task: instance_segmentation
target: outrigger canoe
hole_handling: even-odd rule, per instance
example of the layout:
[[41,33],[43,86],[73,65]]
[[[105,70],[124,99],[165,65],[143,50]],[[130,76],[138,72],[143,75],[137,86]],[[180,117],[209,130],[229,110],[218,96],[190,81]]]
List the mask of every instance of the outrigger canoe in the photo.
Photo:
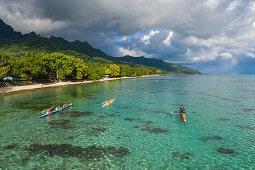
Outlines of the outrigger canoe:
[[183,113],[181,116],[185,124],[186,124],[186,113]]
[[103,104],[102,107],[108,106],[109,105],[115,101],[115,97],[114,99],[110,101],[106,101],[101,104]]
[[62,107],[61,108],[50,112],[51,113],[46,113],[38,117],[39,118],[43,118],[53,114],[55,114],[68,108],[72,106],[72,102],[71,104],[66,105],[68,106]]
[[[183,120],[183,121],[185,124],[186,126],[186,112],[182,114],[180,113],[173,113],[171,109],[170,116],[172,119],[172,115],[175,114],[180,114],[180,115]],[[179,109],[175,109],[173,110],[177,110]]]

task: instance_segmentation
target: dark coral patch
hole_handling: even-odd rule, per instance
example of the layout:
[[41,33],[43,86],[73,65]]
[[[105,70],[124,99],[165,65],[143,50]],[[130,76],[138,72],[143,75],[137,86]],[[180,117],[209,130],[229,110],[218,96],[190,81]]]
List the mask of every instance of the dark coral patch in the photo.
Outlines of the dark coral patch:
[[180,158],[183,159],[189,159],[189,156],[187,155],[181,155]]
[[219,98],[226,101],[237,102],[235,103],[239,102],[239,101],[231,99],[224,98],[221,97]]
[[147,131],[147,132],[156,134],[165,133],[169,132],[169,130],[159,128],[153,127],[148,127],[140,129],[143,131]]
[[135,120],[131,118],[125,118],[124,120],[132,122]]
[[219,136],[214,136],[213,139],[218,140],[222,140],[223,138]]
[[98,127],[94,128],[91,128],[94,130],[99,132],[103,132],[106,131],[106,128],[102,127]]
[[116,147],[110,146],[106,148],[103,148],[107,150],[106,151],[112,154],[117,157],[122,157],[126,155],[129,151],[127,148],[123,147],[120,147],[118,150]]
[[141,121],[141,123],[148,124],[152,124],[152,121]]
[[177,95],[187,95],[187,93],[177,93]]
[[223,138],[219,136],[213,136],[209,137],[206,137],[200,138],[200,141],[207,142],[205,141],[214,140],[222,140]]
[[94,113],[90,111],[85,111],[81,113],[84,115],[92,115]]
[[137,126],[132,126],[135,128],[139,128],[139,126],[135,125]]
[[118,148],[111,146],[106,147],[98,146],[92,146],[85,148],[83,148],[79,146],[75,146],[68,144],[63,144],[59,145],[55,144],[43,145],[34,144],[25,149],[35,154],[43,153],[50,156],[55,156],[57,155],[63,157],[76,157],[76,158],[88,160],[96,158],[104,158],[106,154],[111,154],[115,156],[116,157],[123,157],[130,151],[126,148],[122,147]]
[[246,126],[242,126],[238,125],[237,127],[245,129],[254,130],[254,128],[252,127]]
[[255,109],[243,109],[243,111],[247,113],[251,112],[255,112]]
[[104,116],[97,116],[100,118],[104,118]]
[[172,152],[172,155],[176,156],[176,158],[179,154],[178,150],[177,152]]
[[149,91],[151,92],[147,92],[150,93],[159,93],[156,91]]
[[72,117],[76,117],[87,116],[92,115],[93,112],[87,111],[82,112],[78,111],[74,111],[70,112],[70,115],[68,116]]
[[71,114],[70,117],[81,117],[81,115],[79,114]]
[[36,144],[32,144],[26,149],[29,151],[36,154],[44,152],[42,153],[44,153],[50,156],[54,156],[57,155],[63,157],[82,157],[83,155],[83,148],[79,146],[73,146],[69,144],[63,144],[59,145],[55,144],[42,145]]
[[73,112],[68,116],[73,117],[80,117],[84,114],[82,112],[78,112],[77,111]]
[[68,120],[52,120],[47,123],[50,125],[63,125],[69,123],[67,122],[71,122]]
[[106,114],[107,116],[114,117],[118,115],[115,114]]
[[226,154],[234,154],[235,152],[231,149],[222,148],[218,148],[217,150],[219,153]]
[[149,110],[146,108],[139,108],[138,110],[142,112],[147,112]]
[[224,118],[218,118],[217,121],[230,121],[230,119]]
[[12,145],[3,146],[2,149],[7,150],[13,149],[17,147],[19,145],[17,144],[10,144]]
[[189,159],[190,153],[189,152],[181,153],[180,154],[177,150],[177,152],[172,152],[172,155],[179,158],[184,159]]

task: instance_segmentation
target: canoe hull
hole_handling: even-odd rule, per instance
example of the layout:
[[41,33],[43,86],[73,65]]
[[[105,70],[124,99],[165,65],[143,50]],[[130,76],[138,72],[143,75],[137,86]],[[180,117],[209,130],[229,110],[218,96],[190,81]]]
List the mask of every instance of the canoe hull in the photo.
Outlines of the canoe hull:
[[104,107],[105,107],[111,104],[116,100],[114,98],[113,100],[109,102],[104,104],[104,105],[101,106]]
[[[67,108],[71,107],[72,105],[72,103],[63,108],[60,109],[62,110],[57,110],[50,112],[50,115],[55,114],[66,109]],[[39,118],[43,118],[49,116],[49,114],[47,113],[44,114],[38,117]]]
[[182,114],[181,117],[183,120],[186,125],[186,114]]

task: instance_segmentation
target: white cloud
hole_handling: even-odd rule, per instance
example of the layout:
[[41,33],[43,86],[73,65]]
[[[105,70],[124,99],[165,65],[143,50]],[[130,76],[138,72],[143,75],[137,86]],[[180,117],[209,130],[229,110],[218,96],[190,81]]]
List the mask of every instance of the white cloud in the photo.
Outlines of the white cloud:
[[187,48],[185,55],[188,57],[186,58],[191,58],[191,53],[189,48]]
[[226,9],[226,11],[231,11],[235,9],[237,7],[241,5],[241,4],[240,0],[235,0],[231,2]]
[[252,57],[250,58],[255,58],[255,54],[251,52],[247,52],[246,55],[247,56]]
[[197,38],[193,36],[190,36],[184,40],[184,44],[188,45],[189,46],[197,46],[199,41],[198,38]]
[[204,5],[210,9],[216,9],[219,3],[219,0],[206,0],[204,3]]
[[220,53],[219,56],[220,56],[224,59],[229,59],[234,57],[229,53],[225,52],[226,53]]
[[149,32],[149,34],[143,36],[142,41],[144,41],[145,44],[149,44],[150,42],[150,40],[155,34],[159,34],[160,33],[157,29],[156,31],[152,30]]
[[255,2],[250,2],[249,5],[249,9],[254,11],[255,9]]
[[206,61],[212,61],[217,59],[218,53],[216,51],[212,50],[208,52],[204,51],[200,51],[199,53],[196,54],[198,55],[192,54],[196,56],[192,57],[192,60],[195,61],[205,62]]
[[152,56],[141,51],[137,50],[133,50],[127,49],[121,47],[120,46],[119,51],[120,56],[131,55],[129,56],[138,57],[143,56],[148,58],[152,57]]
[[170,42],[172,35],[173,37],[173,32],[171,30],[168,34],[167,38],[163,41],[163,44],[167,45],[171,45],[171,40]]
[[128,38],[128,36],[123,36],[121,39],[121,41],[126,41]]

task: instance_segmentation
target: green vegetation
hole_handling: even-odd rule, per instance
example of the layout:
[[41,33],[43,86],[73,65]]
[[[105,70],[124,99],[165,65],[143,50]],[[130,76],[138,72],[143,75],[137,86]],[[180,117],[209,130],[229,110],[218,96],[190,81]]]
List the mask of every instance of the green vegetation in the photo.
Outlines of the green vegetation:
[[19,32],[15,32],[11,26],[7,25],[0,19],[0,77],[11,76],[19,77],[25,80],[50,79],[53,80],[66,80],[64,79],[75,80],[88,79],[97,80],[102,78],[106,75],[109,75],[109,77],[136,76],[156,74],[179,73],[197,74],[199,72],[179,65],[171,64],[165,62],[161,60],[149,59],[142,57],[115,57],[109,56],[100,50],[94,48],[87,42],[82,42],[78,41],[70,42],[60,37],[53,37],[48,38],[42,37],[33,32],[23,35]]
[[0,55],[0,77],[4,77],[7,76],[7,75],[10,70],[10,65],[9,67],[8,63],[6,59],[9,57]]
[[135,69],[127,65],[121,65],[95,62],[91,61],[86,63],[82,59],[60,53],[54,53],[50,54],[44,53],[29,52],[24,55],[20,57],[16,58],[5,55],[0,55],[0,59],[1,63],[0,68],[1,73],[0,77],[4,77],[7,75],[18,77],[20,77],[24,80],[50,79],[55,80],[64,80],[66,79],[71,80],[75,80],[88,79],[97,80],[102,78],[106,75],[109,75],[110,77],[131,76],[136,76],[153,74],[157,71],[153,68],[141,66],[138,65]]

